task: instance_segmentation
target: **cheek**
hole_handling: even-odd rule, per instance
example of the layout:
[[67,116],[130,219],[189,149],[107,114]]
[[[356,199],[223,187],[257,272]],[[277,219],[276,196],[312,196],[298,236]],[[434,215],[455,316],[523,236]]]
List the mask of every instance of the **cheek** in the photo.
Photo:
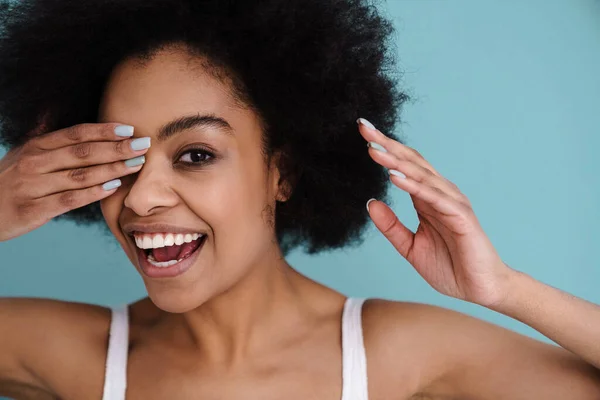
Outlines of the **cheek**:
[[122,189],[118,189],[116,192],[100,201],[100,207],[104,218],[108,226],[115,236],[120,237],[120,232],[118,224],[119,215],[123,206],[124,196],[124,192]]
[[108,227],[123,249],[124,249],[127,256],[134,266],[137,262],[136,255],[130,251],[130,247],[125,236],[122,232],[119,225],[119,217],[123,208],[123,202],[127,192],[121,188],[108,197],[100,201],[100,206],[103,216]]
[[214,229],[217,243],[229,248],[240,245],[245,246],[258,241],[265,241],[265,237],[271,235],[270,226],[266,223],[268,219],[265,210],[268,205],[266,185],[266,173],[260,159],[241,163],[227,169],[217,176],[213,176],[210,181],[196,187],[196,191],[204,191],[201,200],[196,203],[203,208],[197,210],[197,215],[201,216]]
[[215,224],[214,229],[239,228],[247,223],[256,224],[256,219],[265,205],[266,198],[264,187],[264,183],[245,171],[233,172],[200,185],[196,184],[196,193],[203,193],[200,198],[196,197],[196,204],[201,205],[203,210],[198,209],[198,215],[213,220],[208,223]]
[[264,209],[268,202],[266,186],[266,172],[262,163],[262,159],[254,159],[250,162],[246,162],[230,179],[233,183],[229,189],[230,196],[224,201],[232,208],[239,218],[251,222],[253,225],[258,223],[257,219],[261,218]]

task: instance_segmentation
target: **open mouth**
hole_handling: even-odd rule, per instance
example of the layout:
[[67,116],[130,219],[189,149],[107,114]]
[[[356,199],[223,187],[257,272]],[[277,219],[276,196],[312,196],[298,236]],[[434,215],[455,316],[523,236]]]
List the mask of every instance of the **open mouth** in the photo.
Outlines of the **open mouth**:
[[173,245],[155,248],[140,249],[138,246],[138,254],[149,264],[157,268],[167,268],[178,264],[187,259],[199,251],[206,240],[206,235],[203,235],[190,242],[179,245]]

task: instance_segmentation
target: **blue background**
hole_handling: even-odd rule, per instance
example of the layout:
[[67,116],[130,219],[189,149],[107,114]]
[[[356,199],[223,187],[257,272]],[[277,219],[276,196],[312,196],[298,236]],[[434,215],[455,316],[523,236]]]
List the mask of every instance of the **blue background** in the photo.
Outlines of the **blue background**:
[[[397,25],[399,68],[405,72],[403,84],[415,99],[403,110],[404,121],[397,133],[427,158],[437,170],[458,185],[471,200],[479,220],[505,262],[539,280],[599,304],[600,267],[597,259],[600,191],[598,150],[600,145],[600,2],[593,0],[544,1],[416,0],[412,1],[390,1],[381,8]],[[24,236],[0,244],[0,295],[48,297],[107,305],[133,301],[146,295],[142,281],[120,248],[103,237],[97,229],[64,222],[52,222]],[[296,252],[288,260],[300,271],[348,295],[385,298],[437,304],[473,315],[547,342],[547,338],[523,324],[482,307],[445,297],[430,287],[372,225],[362,247],[311,257]],[[393,207],[402,221],[414,231],[418,222],[409,195],[393,187]]]

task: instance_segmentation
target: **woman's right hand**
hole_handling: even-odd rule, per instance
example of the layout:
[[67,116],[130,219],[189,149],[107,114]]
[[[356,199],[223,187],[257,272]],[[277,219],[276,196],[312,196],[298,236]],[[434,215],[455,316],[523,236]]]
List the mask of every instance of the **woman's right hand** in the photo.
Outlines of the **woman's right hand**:
[[[112,123],[89,124],[77,125],[32,138],[23,145],[12,149],[0,160],[0,242],[20,236],[39,227],[59,215],[102,199],[114,193],[121,182],[116,178],[137,172],[142,168],[147,148],[133,150],[130,143],[135,142],[137,148],[150,146],[150,138],[129,138],[133,133],[133,127]],[[136,167],[129,167],[124,161],[141,156]]]

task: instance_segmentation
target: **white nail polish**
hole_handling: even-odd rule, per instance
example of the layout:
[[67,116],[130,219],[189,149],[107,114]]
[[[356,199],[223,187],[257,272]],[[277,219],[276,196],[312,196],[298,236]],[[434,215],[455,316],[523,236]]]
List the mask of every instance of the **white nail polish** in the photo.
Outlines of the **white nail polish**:
[[374,125],[370,122],[367,120],[363,118],[359,118],[356,122],[364,125],[372,129],[376,129]]
[[377,200],[374,198],[372,198],[368,200],[366,204],[366,208],[369,213],[369,206],[370,202]]
[[109,191],[121,186],[121,181],[120,179],[117,179],[107,182],[102,186],[104,190]]
[[404,179],[407,177],[404,174],[398,171],[393,169],[389,169],[388,172],[392,175],[396,176],[402,179]]
[[138,138],[131,141],[130,145],[132,150],[133,150],[137,151],[146,149],[150,147],[151,145],[151,138],[149,137],[141,137],[143,138]]
[[134,131],[134,127],[133,126],[125,125],[118,125],[120,126],[115,127],[114,131],[116,135],[123,137],[130,137],[132,136]]
[[373,142],[369,142],[368,145],[368,146],[373,148],[379,151],[381,151],[385,153],[387,153],[387,150],[381,145],[377,143]]

